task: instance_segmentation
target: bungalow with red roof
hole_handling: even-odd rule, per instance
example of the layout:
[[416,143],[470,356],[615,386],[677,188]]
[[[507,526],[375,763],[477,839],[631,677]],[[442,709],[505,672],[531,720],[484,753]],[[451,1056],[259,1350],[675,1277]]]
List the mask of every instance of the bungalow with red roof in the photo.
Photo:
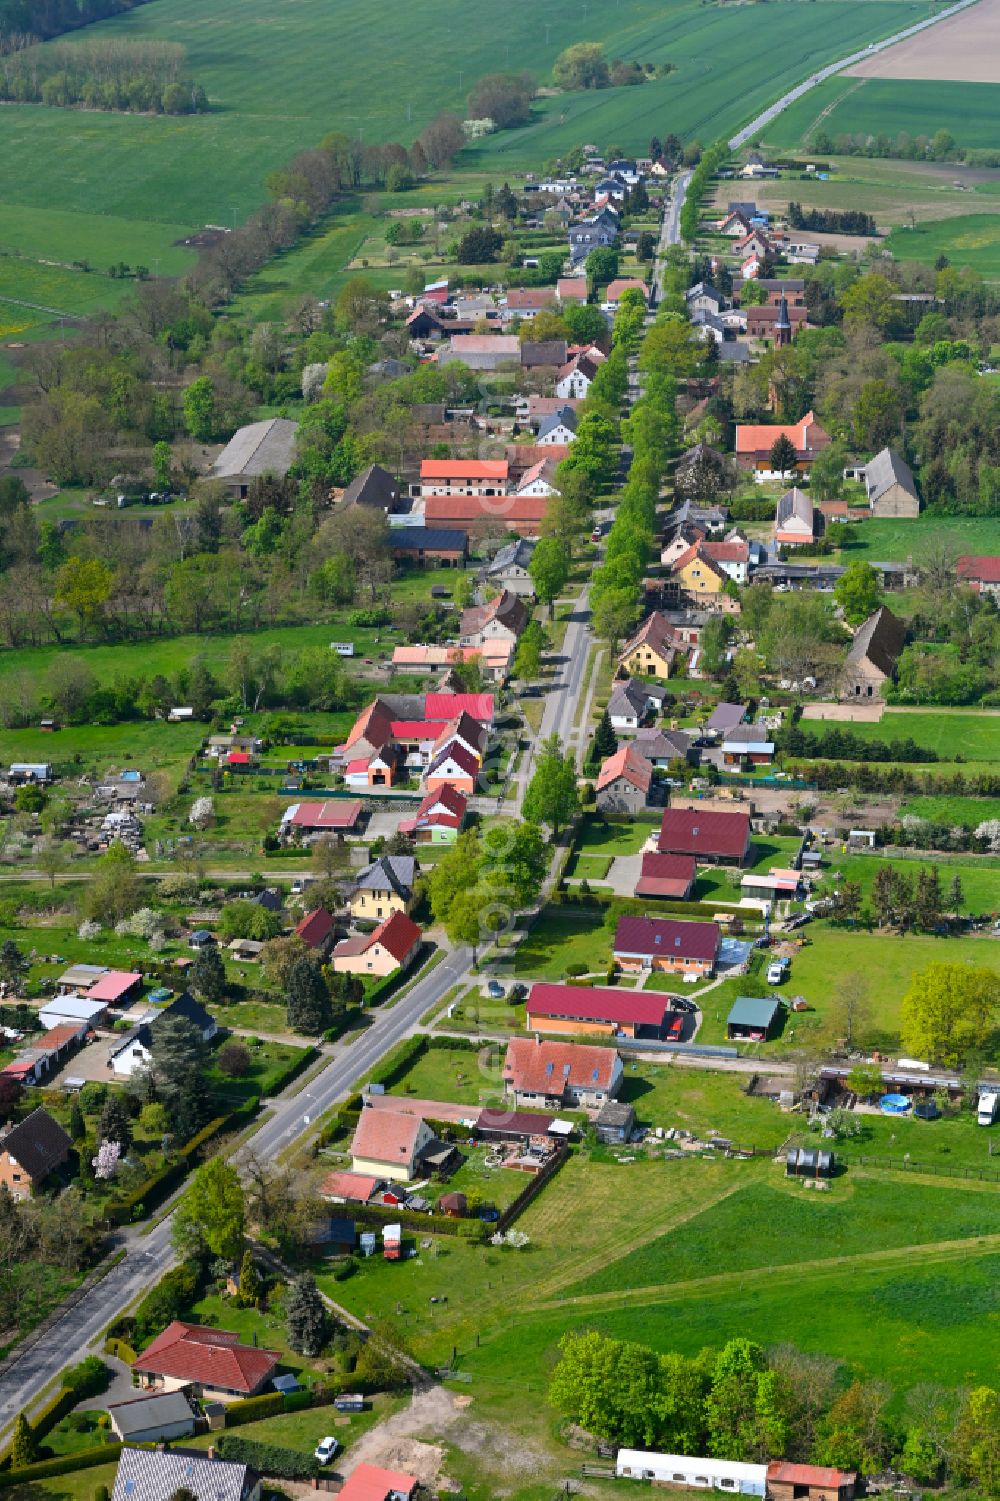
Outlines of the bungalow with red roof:
[[665,854],[653,851],[645,851],[642,856],[640,875],[635,887],[635,897],[654,897],[684,901],[688,900],[696,877],[696,859],[691,855]]
[[270,1382],[281,1357],[280,1351],[241,1344],[236,1333],[174,1320],[134,1361],[132,1367],[142,1386],[170,1391],[190,1386],[195,1396],[224,1400],[259,1395]]
[[279,831],[285,839],[295,837],[305,844],[323,836],[346,835],[359,833],[363,823],[364,807],[361,800],[344,801],[337,800],[293,802],[284,810]]
[[545,1040],[537,1038],[512,1038],[507,1047],[503,1068],[505,1090],[517,1107],[574,1108],[597,1110],[617,1095],[623,1075],[622,1063],[615,1049]]
[[553,1034],[638,1037],[656,1037],[661,1035],[669,1003],[662,993],[539,982],[532,985],[526,1004],[526,1025],[529,1030]]
[[371,933],[352,936],[336,944],[331,955],[331,966],[336,973],[369,974],[384,977],[406,967],[411,963],[419,949],[422,936],[421,929],[405,912],[395,911]]
[[623,915],[618,922],[613,947],[613,958],[620,968],[631,973],[653,971],[708,978],[713,973],[720,943],[720,930],[717,924]]
[[295,936],[299,937],[309,948],[325,954],[329,948],[334,936],[334,919],[324,907],[318,907],[302,918],[295,928]]
[[386,1109],[363,1108],[361,1113],[351,1147],[352,1169],[355,1174],[373,1175],[401,1182],[411,1181],[416,1176],[419,1160],[434,1141],[433,1132],[420,1116]]
[[405,1473],[393,1471],[366,1463],[357,1464],[340,1490],[339,1497],[346,1501],[410,1501],[419,1484],[417,1478]]
[[771,463],[771,450],[777,439],[783,436],[787,438],[795,451],[794,469],[800,473],[808,473],[817,454],[828,446],[831,441],[829,434],[822,428],[811,410],[799,422],[790,424],[738,424],[736,428],[736,462],[741,468],[752,470],[758,482],[781,477],[784,471],[773,470]]
[[467,798],[453,783],[444,782],[426,794],[413,818],[402,821],[397,832],[406,835],[418,843],[439,844],[453,844],[465,819],[467,808]]
[[748,812],[695,809],[667,808],[664,813],[657,845],[659,853],[691,855],[700,863],[743,865],[750,850],[750,816]]
[[598,809],[605,813],[637,813],[648,806],[653,777],[652,766],[631,743],[623,743],[616,752],[604,761],[595,784],[596,802]]

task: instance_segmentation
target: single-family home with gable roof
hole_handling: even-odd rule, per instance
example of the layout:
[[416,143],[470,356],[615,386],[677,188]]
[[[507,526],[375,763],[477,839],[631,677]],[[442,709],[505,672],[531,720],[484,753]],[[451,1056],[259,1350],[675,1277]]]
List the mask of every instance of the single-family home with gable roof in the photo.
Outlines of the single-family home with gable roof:
[[714,810],[667,808],[663,815],[657,846],[660,853],[693,855],[700,863],[743,865],[750,849],[750,814],[744,811],[723,812]]
[[301,939],[306,946],[320,954],[325,954],[329,948],[334,936],[334,919],[325,907],[320,906],[307,913],[295,927],[295,936]]
[[696,876],[696,861],[693,856],[685,855],[664,854],[653,851],[645,851],[642,855],[640,874],[634,893],[636,897],[651,897],[685,901],[689,899]]
[[520,595],[503,590],[484,605],[470,606],[461,613],[459,628],[459,641],[462,646],[479,647],[487,640],[504,640],[516,642],[528,624],[529,612]]
[[984,594],[996,599],[1000,598],[1000,556],[982,555],[961,555],[956,560],[956,572],[959,582],[965,584],[975,592]]
[[331,965],[335,972],[387,976],[399,968],[406,968],[415,956],[420,946],[422,935],[420,927],[404,912],[396,911],[379,925],[372,933],[352,936],[336,944],[331,954]]
[[118,1077],[130,1077],[141,1069],[149,1067],[152,1060],[153,1030],[165,1016],[179,1017],[195,1027],[204,1042],[211,1041],[219,1031],[217,1020],[186,990],[176,997],[169,1005],[158,1011],[150,1013],[135,1026],[115,1041],[109,1054],[109,1066]]
[[596,805],[604,813],[635,813],[648,806],[652,781],[652,766],[631,743],[625,743],[604,761],[595,783]]
[[636,916],[622,916],[618,922],[613,947],[613,959],[626,972],[639,973],[648,970],[689,976],[710,977],[714,970],[720,942],[720,929],[716,923],[694,922]]
[[380,921],[395,911],[409,912],[414,902],[414,884],[418,866],[413,856],[385,855],[370,864],[359,874],[350,898],[350,910],[355,919],[374,919]]
[[484,565],[479,574],[479,581],[492,599],[498,593],[506,592],[528,599],[534,597],[535,591],[530,572],[530,564],[536,543],[532,540],[521,538],[502,546],[488,563]]
[[636,731],[646,718],[650,709],[648,697],[642,687],[630,679],[615,684],[607,708],[612,727],[617,732]]
[[39,1107],[18,1123],[7,1128],[0,1136],[0,1187],[5,1187],[15,1200],[27,1200],[47,1177],[66,1162],[72,1147],[72,1141],[61,1125],[43,1108]]
[[692,759],[693,732],[684,730],[675,730],[659,727],[640,728],[634,742],[636,748],[652,766],[664,768],[676,761],[684,762]]
[[241,1343],[237,1333],[175,1320],[133,1361],[132,1368],[144,1385],[173,1391],[189,1386],[195,1395],[227,1399],[258,1395],[270,1382],[280,1358],[280,1352]]
[[858,629],[847,655],[841,680],[840,697],[845,700],[858,699],[881,699],[884,685],[894,677],[897,662],[905,643],[905,626],[886,606],[881,606]]
[[873,517],[880,518],[914,518],[920,514],[920,501],[912,471],[901,455],[887,447],[873,457],[864,468],[864,482]]
[[378,464],[372,464],[353,479],[341,495],[340,505],[344,508],[356,506],[388,514],[400,509],[401,492],[399,484],[391,474]]
[[439,791],[449,786],[467,797],[477,792],[482,763],[480,758],[459,741],[453,740],[434,755],[426,771],[424,780],[428,793]]
[[412,1181],[417,1174],[420,1157],[434,1141],[433,1131],[419,1115],[384,1109],[362,1108],[351,1147],[352,1172],[363,1175],[370,1174],[400,1182]]
[[197,1501],[261,1501],[261,1476],[244,1462],[219,1459],[197,1450],[184,1449],[171,1451],[125,1446],[121,1449],[111,1501],[168,1501],[179,1493],[191,1494]]
[[619,661],[619,668],[634,676],[650,676],[664,681],[668,678],[674,662],[678,645],[673,628],[660,611],[655,611],[648,616],[637,631],[624,645]]
[[780,546],[797,546],[814,543],[822,528],[822,517],[814,507],[811,498],[796,486],[784,493],[777,501],[773,533],[775,543]]
[[571,1108],[598,1110],[609,1099],[616,1098],[623,1075],[621,1060],[614,1049],[545,1040],[538,1038],[512,1038],[507,1047],[503,1067],[504,1090],[512,1097],[516,1107]]
[[543,417],[539,425],[536,442],[538,446],[568,445],[575,441],[577,422],[575,410],[569,406],[562,406],[558,410]]

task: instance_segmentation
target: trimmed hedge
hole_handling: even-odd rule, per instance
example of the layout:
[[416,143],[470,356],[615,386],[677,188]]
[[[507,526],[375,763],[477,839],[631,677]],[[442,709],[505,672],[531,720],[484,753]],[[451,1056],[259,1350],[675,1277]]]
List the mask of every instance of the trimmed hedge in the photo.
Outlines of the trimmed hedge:
[[284,1393],[276,1392],[240,1400],[227,1405],[225,1419],[227,1428],[239,1426],[281,1414],[286,1410]]
[[320,1466],[314,1457],[277,1444],[262,1442],[224,1433],[220,1436],[216,1449],[220,1458],[246,1464],[262,1475],[293,1480],[307,1480],[319,1475]]
[[0,1471],[0,1489],[27,1484],[34,1481],[76,1472],[82,1469],[91,1468],[108,1463],[119,1458],[123,1445],[116,1441],[94,1449],[78,1451],[74,1453],[39,1462],[21,1469]]
[[242,1125],[259,1107],[259,1096],[252,1095],[227,1114],[213,1119],[182,1147],[178,1159],[152,1175],[127,1195],[109,1202],[105,1212],[108,1219],[118,1225],[129,1222],[135,1209],[140,1206],[148,1213],[159,1206],[186,1177],[192,1166],[192,1160],[205,1144],[224,1130]]
[[473,1219],[459,1219],[435,1213],[426,1214],[407,1210],[400,1206],[365,1205],[354,1207],[354,1217],[357,1223],[374,1226],[396,1223],[409,1230],[448,1235],[471,1240],[481,1239],[496,1225]]
[[479,1044],[473,1042],[469,1039],[439,1034],[433,1034],[423,1038],[428,1050],[469,1051],[479,1052]]
[[298,1058],[290,1060],[283,1070],[273,1079],[269,1081],[268,1090],[269,1096],[279,1094],[301,1072],[319,1056],[318,1051],[314,1046],[309,1046],[303,1050]]

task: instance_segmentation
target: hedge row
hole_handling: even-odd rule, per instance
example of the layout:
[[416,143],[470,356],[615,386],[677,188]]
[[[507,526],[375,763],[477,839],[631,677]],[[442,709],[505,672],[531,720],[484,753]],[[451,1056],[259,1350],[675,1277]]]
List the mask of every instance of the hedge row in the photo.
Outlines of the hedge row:
[[202,1146],[224,1130],[242,1125],[255,1113],[259,1105],[259,1098],[254,1094],[226,1115],[217,1117],[210,1122],[181,1148],[178,1159],[152,1175],[125,1196],[110,1201],[106,1209],[106,1217],[118,1226],[130,1221],[136,1208],[140,1206],[148,1213],[160,1205],[185,1178],[191,1169],[192,1161]]
[[94,1449],[79,1451],[47,1460],[16,1470],[0,1471],[0,1489],[9,1488],[106,1464],[119,1458],[123,1445],[116,1441]]
[[289,1061],[281,1072],[268,1082],[268,1095],[278,1095],[300,1073],[318,1057],[318,1050],[312,1046],[307,1046],[298,1057]]
[[236,1401],[226,1406],[226,1427],[236,1427],[281,1414],[286,1410],[284,1393],[274,1392]]
[[390,1224],[398,1224],[411,1231],[448,1235],[471,1240],[482,1239],[492,1227],[485,1222],[474,1219],[459,1219],[439,1214],[429,1214],[406,1210],[400,1206],[367,1205],[354,1207],[353,1214],[357,1223],[375,1226]]
[[280,1445],[224,1433],[220,1436],[217,1446],[217,1452],[220,1458],[248,1465],[262,1475],[292,1480],[308,1480],[319,1474],[320,1466],[314,1457]]
[[439,1050],[458,1051],[462,1050],[479,1051],[479,1044],[473,1042],[469,1039],[439,1034],[433,1034],[424,1038],[428,1050]]
[[[98,1357],[88,1356],[85,1360],[64,1372],[64,1383],[56,1393],[30,1423],[34,1438],[40,1439],[46,1436],[81,1400],[98,1394],[105,1389],[108,1379],[107,1369]],[[0,1456],[0,1470],[8,1470],[13,1452],[9,1446]]]

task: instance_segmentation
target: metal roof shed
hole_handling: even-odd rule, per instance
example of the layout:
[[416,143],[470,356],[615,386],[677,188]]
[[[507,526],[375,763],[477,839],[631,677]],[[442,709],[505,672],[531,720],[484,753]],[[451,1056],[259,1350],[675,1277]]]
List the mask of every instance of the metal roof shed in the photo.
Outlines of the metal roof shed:
[[735,1000],[727,1019],[727,1036],[729,1040],[738,1039],[764,1041],[776,1035],[783,1012],[783,1004],[778,997],[761,998],[740,996]]

